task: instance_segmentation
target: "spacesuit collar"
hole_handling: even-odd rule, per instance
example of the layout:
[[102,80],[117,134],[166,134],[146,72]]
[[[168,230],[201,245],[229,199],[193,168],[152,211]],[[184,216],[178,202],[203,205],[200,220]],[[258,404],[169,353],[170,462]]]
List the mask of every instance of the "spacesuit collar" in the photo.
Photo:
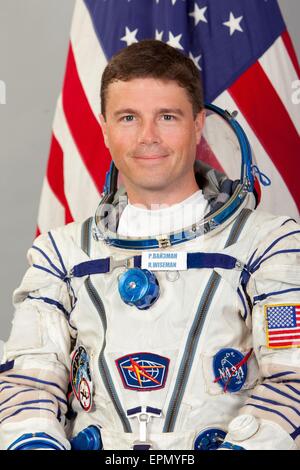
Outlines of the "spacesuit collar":
[[[102,239],[108,244],[118,247],[128,249],[141,249],[166,247],[174,245],[190,240],[207,233],[221,225],[235,213],[239,212],[239,208],[242,204],[249,193],[247,188],[238,180],[234,181],[228,179],[226,175],[214,169],[207,164],[197,160],[195,163],[195,176],[197,183],[209,205],[209,210],[203,219],[189,227],[184,227],[178,232],[166,234],[162,237],[140,238],[134,239],[131,237],[126,237],[120,236],[117,232],[119,220],[128,202],[128,200],[125,188],[122,186],[113,194],[106,194],[101,201],[95,214],[93,231],[95,239]],[[254,196],[251,204],[254,209]]]

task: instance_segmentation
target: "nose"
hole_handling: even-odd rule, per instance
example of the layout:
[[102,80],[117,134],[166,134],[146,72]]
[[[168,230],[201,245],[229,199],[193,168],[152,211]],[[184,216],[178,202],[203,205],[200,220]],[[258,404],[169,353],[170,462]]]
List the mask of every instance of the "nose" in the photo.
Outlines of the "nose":
[[157,124],[154,120],[150,119],[149,120],[145,120],[141,123],[139,135],[139,143],[148,145],[156,143],[160,143],[161,141]]

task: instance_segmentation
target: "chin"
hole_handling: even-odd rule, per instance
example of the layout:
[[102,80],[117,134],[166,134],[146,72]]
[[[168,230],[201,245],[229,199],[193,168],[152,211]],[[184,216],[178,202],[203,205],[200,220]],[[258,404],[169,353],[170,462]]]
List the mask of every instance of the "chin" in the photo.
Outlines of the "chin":
[[[156,184],[153,184],[153,178],[152,180],[152,181],[148,184],[143,181],[143,182],[142,186],[141,184],[137,185],[139,186],[141,190],[146,190],[151,192],[164,191],[168,185],[168,183],[164,181],[165,182],[156,182]],[[156,177],[152,177],[154,178]]]

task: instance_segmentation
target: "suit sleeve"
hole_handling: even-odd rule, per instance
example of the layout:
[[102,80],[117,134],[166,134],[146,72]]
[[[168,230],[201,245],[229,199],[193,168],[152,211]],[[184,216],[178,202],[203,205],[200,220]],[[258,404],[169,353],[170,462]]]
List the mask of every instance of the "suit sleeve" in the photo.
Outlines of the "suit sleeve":
[[236,418],[230,423],[225,442],[225,448],[263,449],[300,449],[300,227],[292,221],[273,231],[265,241],[258,246],[243,273],[242,286],[252,306],[252,323],[253,345],[260,371],[260,382],[250,393],[248,399]]
[[24,277],[20,286],[14,293],[13,297],[15,312],[10,336],[4,347],[3,362],[0,367],[0,448],[7,449],[12,447],[12,443],[21,442],[12,448],[32,442],[32,433],[39,437],[39,448],[70,449],[64,428],[64,416],[67,410],[66,394],[69,378],[71,341],[76,335],[76,331],[70,323],[69,318],[76,299],[69,279],[65,261],[53,236],[50,232],[37,238],[27,255],[30,266]]

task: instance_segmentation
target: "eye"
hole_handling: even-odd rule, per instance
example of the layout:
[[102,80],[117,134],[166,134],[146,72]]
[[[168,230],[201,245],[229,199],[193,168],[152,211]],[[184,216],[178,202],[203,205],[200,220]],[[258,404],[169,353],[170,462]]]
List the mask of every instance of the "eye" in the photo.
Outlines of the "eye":
[[126,115],[122,117],[121,116],[121,121],[126,122],[132,122],[134,120],[134,116],[132,115]]
[[169,114],[163,114],[162,116],[162,120],[165,121],[172,121],[176,119],[177,118],[173,115]]

